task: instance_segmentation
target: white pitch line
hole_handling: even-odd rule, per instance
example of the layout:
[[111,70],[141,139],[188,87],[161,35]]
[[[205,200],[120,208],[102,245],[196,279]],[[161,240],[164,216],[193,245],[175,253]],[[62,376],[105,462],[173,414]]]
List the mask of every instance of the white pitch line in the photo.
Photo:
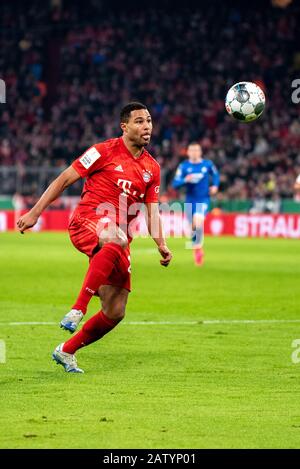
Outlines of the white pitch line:
[[[122,325],[140,325],[144,326],[153,325],[171,325],[212,325],[217,324],[221,325],[232,324],[277,324],[300,323],[300,319],[278,319],[270,320],[266,319],[258,320],[217,320],[211,320],[177,321],[124,321]],[[58,322],[40,322],[35,321],[31,322],[0,322],[0,326],[25,326],[40,325],[44,326],[49,325],[58,325]]]
[[2,322],[1,321],[0,326],[19,326],[41,325],[54,325],[58,323],[54,322],[6,322]]
[[202,320],[173,322],[171,321],[161,321],[157,322],[153,321],[136,321],[124,322],[124,324],[129,325],[203,325],[224,324],[262,324],[267,323],[265,324],[280,323],[300,323],[300,319],[290,319],[284,320],[277,319],[279,320],[273,319],[275,320]]
[[[267,320],[261,319],[263,320],[206,320],[202,321],[203,324],[264,324],[289,323],[300,323],[300,319],[281,319]],[[199,323],[201,323],[202,322],[200,320]]]
[[148,321],[126,321],[122,324],[129,325],[193,325],[200,324],[203,322],[195,321],[177,321],[179,322],[173,321]]

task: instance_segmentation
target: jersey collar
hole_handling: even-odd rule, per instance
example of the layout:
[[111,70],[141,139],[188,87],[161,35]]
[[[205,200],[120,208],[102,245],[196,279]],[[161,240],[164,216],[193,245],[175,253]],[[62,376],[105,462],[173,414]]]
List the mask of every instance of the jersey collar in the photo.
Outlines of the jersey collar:
[[139,161],[144,158],[144,157],[146,154],[146,150],[144,149],[141,155],[137,158],[136,159],[128,149],[125,144],[122,137],[119,137],[119,142],[121,147],[124,152],[128,155],[135,161]]

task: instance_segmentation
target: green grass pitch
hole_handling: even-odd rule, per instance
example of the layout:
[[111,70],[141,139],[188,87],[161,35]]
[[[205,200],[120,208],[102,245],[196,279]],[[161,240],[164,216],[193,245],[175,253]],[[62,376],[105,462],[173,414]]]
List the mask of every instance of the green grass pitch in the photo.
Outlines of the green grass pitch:
[[[85,371],[84,375],[68,374],[51,360],[51,353],[56,345],[70,336],[58,327],[59,320],[67,312],[79,289],[88,260],[73,248],[66,233],[48,233],[34,234],[2,233],[0,237],[0,339],[6,343],[6,363],[0,363],[0,448],[295,448],[300,446],[300,365],[292,362],[292,342],[300,337],[300,290],[299,286],[300,262],[299,241],[220,238],[205,238],[206,261],[203,268],[193,266],[191,251],[184,249],[185,240],[179,239],[169,240],[174,256],[173,264],[166,269],[159,265],[159,256],[151,239],[137,239],[132,243],[133,288],[128,305],[126,320],[102,340],[78,352],[78,363]],[[12,325],[8,323],[33,321],[56,323],[47,325]],[[89,308],[89,316],[99,309],[97,299],[93,299]],[[202,323],[206,320],[228,320],[224,323]],[[144,324],[131,324],[139,320]],[[156,324],[164,321],[172,324]]]

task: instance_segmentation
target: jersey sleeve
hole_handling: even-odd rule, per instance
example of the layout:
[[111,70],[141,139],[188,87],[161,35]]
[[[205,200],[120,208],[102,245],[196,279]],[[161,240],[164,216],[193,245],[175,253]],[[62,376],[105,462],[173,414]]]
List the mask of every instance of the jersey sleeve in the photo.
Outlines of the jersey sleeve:
[[92,173],[102,168],[105,158],[105,145],[100,143],[92,146],[87,150],[78,158],[72,163],[72,166],[78,173],[82,178],[85,178]]
[[176,171],[175,176],[173,180],[172,185],[174,189],[178,189],[180,187],[185,184],[184,178],[185,179],[184,163],[181,163],[178,167]]
[[157,203],[159,199],[160,179],[160,166],[159,168],[158,164],[153,173],[153,178],[146,191],[144,201],[146,203]]
[[212,185],[215,186],[219,187],[220,181],[220,176],[218,171],[215,165],[211,162],[210,168],[210,172],[212,176]]

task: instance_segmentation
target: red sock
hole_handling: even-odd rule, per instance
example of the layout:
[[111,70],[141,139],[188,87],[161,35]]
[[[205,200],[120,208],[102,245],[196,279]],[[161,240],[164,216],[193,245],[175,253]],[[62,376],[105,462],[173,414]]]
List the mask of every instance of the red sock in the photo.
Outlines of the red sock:
[[70,339],[64,343],[63,348],[63,352],[74,354],[78,349],[90,344],[98,340],[114,328],[121,320],[113,320],[107,317],[101,310],[89,319],[83,326],[81,330],[77,333]]
[[90,262],[89,268],[84,280],[82,288],[76,301],[72,308],[73,309],[81,310],[85,315],[88,304],[91,298],[101,285],[105,283],[114,268],[116,262],[123,252],[123,248],[115,243],[106,243],[101,249],[101,250],[94,255]]

